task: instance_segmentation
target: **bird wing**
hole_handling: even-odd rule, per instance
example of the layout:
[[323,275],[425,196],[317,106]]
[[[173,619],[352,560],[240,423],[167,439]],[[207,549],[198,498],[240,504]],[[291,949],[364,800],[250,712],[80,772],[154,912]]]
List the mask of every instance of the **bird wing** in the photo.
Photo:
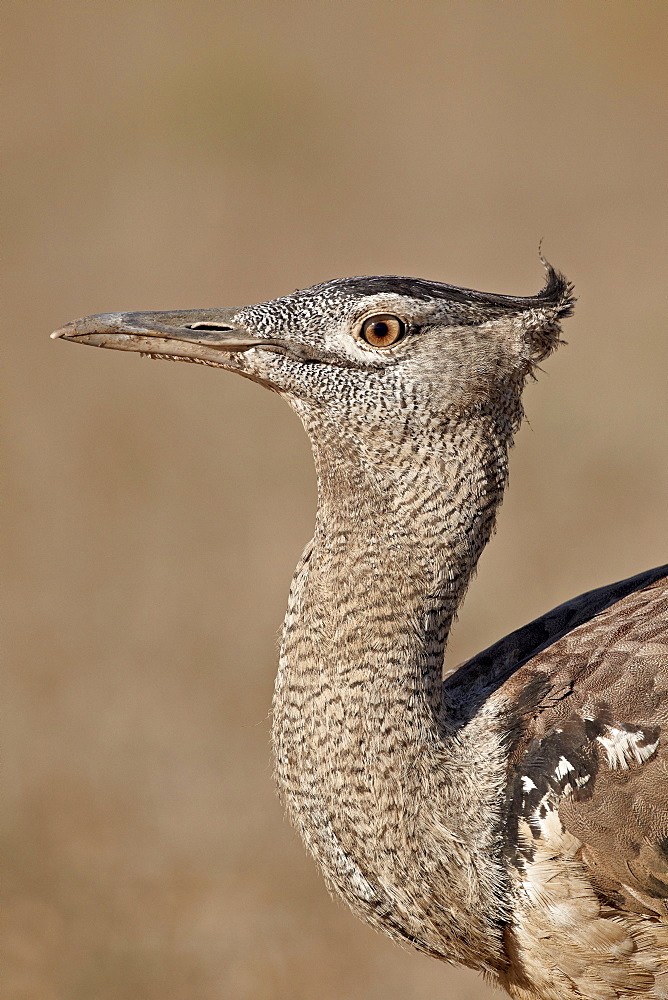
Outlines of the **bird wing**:
[[[563,827],[582,843],[581,858],[598,893],[617,908],[668,919],[668,574],[644,583],[536,653],[503,685],[498,694],[507,697],[514,735],[510,779],[516,815],[524,818],[534,839],[539,839],[547,807],[556,808]],[[538,694],[532,705],[527,692]]]
[[495,696],[505,702],[511,742],[506,829],[507,858],[514,881],[517,904],[515,928],[508,934],[530,979],[539,983],[541,974],[572,987],[574,997],[668,997],[668,579],[665,568],[636,579],[639,585],[621,586],[624,596],[610,604],[588,595],[552,618],[553,622],[585,617],[573,628],[543,642],[498,689]]
[[609,1000],[620,997],[668,998],[668,566],[574,598],[506,637],[465,664],[444,683],[444,696],[466,724],[483,702],[496,706],[502,732],[510,745],[505,825],[506,862],[514,897],[514,922],[508,929],[506,944],[515,978],[505,984],[514,997],[582,997]]

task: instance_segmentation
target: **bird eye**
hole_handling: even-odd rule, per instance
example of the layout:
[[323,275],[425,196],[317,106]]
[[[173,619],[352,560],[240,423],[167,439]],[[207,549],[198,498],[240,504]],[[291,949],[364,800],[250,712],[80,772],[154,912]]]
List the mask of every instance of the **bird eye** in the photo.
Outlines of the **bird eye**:
[[406,325],[404,321],[393,315],[387,314],[382,314],[369,317],[363,322],[358,336],[372,347],[379,348],[390,347],[399,341],[406,334]]

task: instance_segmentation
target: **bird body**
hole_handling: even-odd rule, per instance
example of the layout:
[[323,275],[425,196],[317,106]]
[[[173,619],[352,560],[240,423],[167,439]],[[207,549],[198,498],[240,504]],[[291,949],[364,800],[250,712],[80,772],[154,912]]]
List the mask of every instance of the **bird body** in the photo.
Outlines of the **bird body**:
[[274,696],[273,735],[277,782],[287,810],[333,890],[369,923],[433,956],[482,970],[519,1000],[611,1000],[629,997],[668,998],[668,566],[579,597],[510,635],[442,679],[444,650],[451,624],[493,525],[507,480],[508,451],[522,416],[521,394],[525,379],[558,342],[559,322],[572,310],[571,286],[548,265],[548,283],[539,295],[523,298],[487,294],[419,279],[384,277],[339,279],[257,306],[184,312],[105,314],[70,323],[56,335],[84,343],[194,361],[233,370],[283,394],[301,418],[312,444],[318,480],[317,527],[292,580]]

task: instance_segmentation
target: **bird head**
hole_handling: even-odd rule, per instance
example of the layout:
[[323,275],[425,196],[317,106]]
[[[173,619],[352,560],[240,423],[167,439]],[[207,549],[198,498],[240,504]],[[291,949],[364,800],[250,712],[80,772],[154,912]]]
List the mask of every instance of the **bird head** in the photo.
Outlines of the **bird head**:
[[559,342],[560,320],[571,312],[574,300],[571,285],[547,263],[547,282],[537,296],[519,297],[485,293],[422,279],[382,276],[335,279],[258,305],[178,311],[112,313],[89,316],[66,325],[51,336],[79,343],[210,365],[234,371],[284,395],[303,420],[312,438],[316,428],[332,427],[348,437],[400,440],[418,427],[496,411],[513,428],[521,415],[520,395],[526,376]]

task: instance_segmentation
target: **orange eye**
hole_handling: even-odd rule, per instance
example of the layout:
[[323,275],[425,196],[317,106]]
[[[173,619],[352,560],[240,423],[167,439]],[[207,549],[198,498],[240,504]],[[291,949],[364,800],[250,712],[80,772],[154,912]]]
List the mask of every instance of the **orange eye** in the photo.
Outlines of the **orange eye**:
[[383,348],[392,346],[400,340],[406,334],[406,325],[404,321],[393,315],[387,314],[380,314],[367,318],[363,323],[359,334],[360,338],[375,348]]

